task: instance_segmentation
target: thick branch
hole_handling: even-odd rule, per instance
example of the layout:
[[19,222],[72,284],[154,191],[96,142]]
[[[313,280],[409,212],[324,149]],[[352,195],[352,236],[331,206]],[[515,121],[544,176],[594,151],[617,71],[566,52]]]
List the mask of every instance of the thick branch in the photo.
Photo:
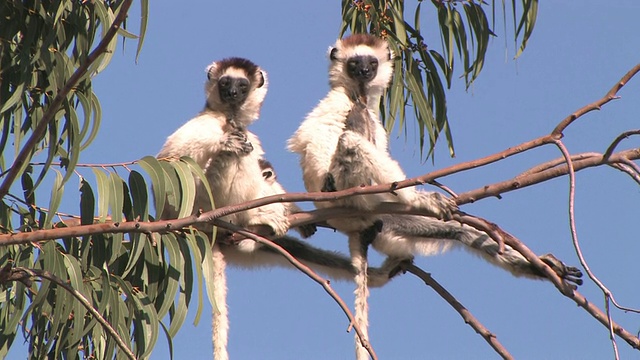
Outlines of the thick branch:
[[77,69],[67,82],[62,90],[61,89],[45,112],[42,118],[34,130],[30,137],[16,157],[14,162],[0,187],[0,198],[4,198],[25,163],[29,159],[31,154],[37,145],[42,139],[51,121],[54,121],[56,114],[64,100],[86,73],[91,64],[93,63],[106,51],[109,44],[117,33],[123,21],[126,19],[128,10],[132,3],[132,0],[124,0],[114,21],[97,46]]
[[323,288],[337,303],[350,321],[350,327],[352,326],[356,332],[362,345],[368,352],[372,359],[377,360],[377,356],[371,345],[363,334],[353,315],[346,304],[336,292],[331,287],[329,281],[321,277],[308,267],[299,261],[289,253],[285,249],[264,237],[258,236],[238,226],[219,220],[213,220],[214,225],[240,234],[261,244],[269,247],[275,250],[282,255],[294,266],[323,287]]
[[414,264],[404,264],[403,268],[421,279],[446,301],[460,314],[464,321],[472,327],[478,334],[482,336],[493,349],[504,359],[513,359],[513,357],[508,351],[497,339],[496,335],[490,331],[476,318],[450,293],[432,277],[430,273],[425,272]]
[[31,285],[32,277],[38,277],[46,279],[61,287],[75,297],[100,324],[109,335],[114,339],[116,343],[128,358],[133,360],[137,359],[135,355],[113,327],[102,316],[82,294],[70,286],[64,281],[50,272],[36,269],[30,269],[22,267],[17,267],[13,268],[5,267],[0,272],[0,283],[5,283],[8,281],[19,281],[23,283],[28,287]]
[[[546,170],[536,171],[529,170],[511,179],[486,186],[459,194],[455,202],[460,205],[474,202],[483,198],[499,196],[501,194],[533,185],[564,175],[568,174],[568,167],[565,162],[561,165],[555,165],[551,166],[551,164],[557,164],[559,160],[551,160]],[[574,170],[577,171],[606,164],[612,165],[618,163],[624,163],[629,160],[635,160],[640,159],[640,148],[635,149],[631,149],[612,154],[608,158],[604,158],[602,154],[595,154],[595,153],[572,155]],[[544,164],[536,167],[539,169],[545,168]]]

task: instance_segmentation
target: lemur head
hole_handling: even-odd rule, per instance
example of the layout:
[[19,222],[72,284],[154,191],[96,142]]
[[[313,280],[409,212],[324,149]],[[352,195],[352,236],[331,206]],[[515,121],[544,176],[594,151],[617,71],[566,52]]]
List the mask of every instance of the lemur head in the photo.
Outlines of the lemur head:
[[266,72],[248,59],[233,57],[214,62],[206,68],[207,77],[208,79],[205,85],[205,91],[207,99],[206,106],[209,110],[221,111],[234,120],[247,125],[258,117],[261,105],[266,95],[268,82]]
[[329,72],[331,88],[341,86],[360,95],[372,95],[372,93],[381,93],[388,85],[391,79],[393,70],[393,54],[385,40],[369,34],[355,34],[339,40],[329,51],[329,57],[331,61]]

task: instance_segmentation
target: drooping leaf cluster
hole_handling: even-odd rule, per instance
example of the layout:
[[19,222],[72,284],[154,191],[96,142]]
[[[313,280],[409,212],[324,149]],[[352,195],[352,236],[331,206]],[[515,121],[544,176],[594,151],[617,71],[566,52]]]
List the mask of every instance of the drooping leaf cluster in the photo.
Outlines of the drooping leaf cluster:
[[[200,319],[203,302],[202,279],[211,280],[210,235],[189,227],[180,231],[149,234],[139,232],[72,236],[42,243],[0,246],[0,268],[8,267],[46,270],[79,292],[118,333],[140,359],[149,356],[162,330],[171,346],[171,341],[185,320],[189,309],[193,304],[194,286],[198,287],[196,322]],[[146,222],[160,216],[165,207],[180,209],[180,218],[191,214],[195,189],[194,179],[204,177],[203,172],[192,159],[184,158],[177,161],[161,161],[149,156],[132,165],[124,166],[128,174],[125,179],[118,171],[92,166],[94,185],[84,178],[80,178],[80,217],[53,223],[54,211],[36,206],[32,180],[28,171],[23,175],[22,182],[27,197],[8,206],[4,205],[0,214],[0,226],[10,231],[13,223],[22,224],[19,231],[34,231],[39,229],[105,223]],[[16,281],[0,285],[0,356],[5,355],[18,335],[28,340],[30,357],[96,358],[107,359],[118,355],[116,344],[95,319],[72,294],[45,278],[27,283]],[[59,199],[62,195],[60,184],[62,177],[59,173],[54,184],[59,194],[52,193],[51,199]],[[150,214],[150,200],[154,197],[161,200],[156,202],[156,217]],[[143,173],[130,168],[138,165],[152,181],[150,187]],[[211,286],[207,281],[207,292],[211,300]]]
[[[456,56],[463,63],[460,76],[464,78],[466,87],[470,87],[482,70],[490,38],[494,33],[497,0],[488,5],[485,1],[467,0],[463,1],[449,0],[430,0],[432,7],[425,5],[426,1],[418,0],[414,9],[407,9],[404,0],[342,0],[343,20],[340,31],[340,36],[349,31],[356,33],[371,33],[387,38],[395,56],[393,81],[381,103],[381,113],[389,133],[398,120],[399,128],[406,130],[406,106],[412,106],[418,127],[421,152],[428,141],[428,157],[432,152],[440,133],[444,131],[451,156],[455,154],[447,112],[446,90],[451,87]],[[523,51],[532,33],[537,15],[537,0],[521,0],[520,11],[516,0],[511,0],[514,36],[514,42],[520,43],[516,56]],[[507,6],[503,0],[501,6],[506,29]],[[437,20],[437,26],[428,22]],[[425,15],[427,27],[423,27]],[[491,16],[486,15],[491,10]]]

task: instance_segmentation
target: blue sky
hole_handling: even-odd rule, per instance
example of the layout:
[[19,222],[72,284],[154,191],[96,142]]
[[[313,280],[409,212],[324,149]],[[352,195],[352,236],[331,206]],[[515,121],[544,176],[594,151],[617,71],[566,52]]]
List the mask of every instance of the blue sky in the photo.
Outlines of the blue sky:
[[[109,163],[129,161],[157,153],[167,136],[203,108],[204,68],[213,61],[235,55],[251,59],[269,72],[270,86],[260,120],[251,128],[259,137],[284,186],[291,191],[304,191],[297,157],[285,150],[285,142],[328,89],[326,50],[337,38],[340,21],[340,3],[287,1],[274,2],[192,1],[184,5],[171,2],[151,2],[148,33],[139,61],[135,65],[135,41],[119,47],[110,66],[93,82],[103,109],[103,123],[97,139],[81,156],[80,163]],[[560,120],[576,109],[601,97],[625,72],[640,61],[640,26],[636,18],[640,5],[633,0],[602,3],[542,2],[535,30],[525,53],[515,62],[513,42],[498,21],[482,75],[468,92],[459,78],[448,93],[448,105],[457,158],[449,158],[444,142],[437,147],[435,163],[421,161],[417,140],[410,125],[407,138],[396,128],[391,135],[391,152],[410,176],[488,155],[550,132]],[[456,251],[439,256],[415,259],[417,264],[435,277],[492,332],[517,359],[592,359],[613,358],[607,329],[546,282],[519,279],[464,252]],[[348,322],[336,304],[314,282],[295,270],[278,269],[253,271],[231,269],[228,276],[231,325],[229,348],[232,359],[353,359],[353,335],[346,332]],[[497,354],[436,294],[412,275],[404,275],[381,289],[371,290],[370,339],[380,359],[438,359],[497,358]],[[636,283],[640,250],[637,226],[640,187],[618,171],[604,167],[578,172],[576,198],[578,236],[589,265],[622,304],[640,309],[640,292]],[[522,240],[539,255],[550,252],[570,265],[580,265],[571,244],[568,217],[568,178],[562,178],[466,206],[462,210],[490,219]],[[625,130],[638,128],[640,109],[640,78],[636,78],[619,93],[623,98],[581,118],[566,131],[564,141],[571,152],[604,151],[612,139]],[[458,193],[509,178],[534,165],[561,156],[556,148],[549,146],[479,169],[439,179]],[[188,319],[173,342],[176,359],[212,357],[210,318],[207,314],[196,327]],[[310,240],[314,245],[346,251],[346,238],[323,229]],[[614,319],[633,334],[640,330],[640,316],[614,311]],[[602,309],[604,296],[591,281],[578,290]],[[351,305],[353,285],[333,282],[334,289]],[[161,333],[152,359],[168,359],[164,337]],[[638,358],[638,353],[618,338],[622,358]],[[439,48],[439,39],[425,30],[437,28],[423,24],[428,46]],[[637,137],[623,142],[622,149],[638,146]],[[77,205],[70,203],[62,211],[77,212]],[[433,6],[424,4],[425,19]],[[136,24],[137,3],[130,23]]]

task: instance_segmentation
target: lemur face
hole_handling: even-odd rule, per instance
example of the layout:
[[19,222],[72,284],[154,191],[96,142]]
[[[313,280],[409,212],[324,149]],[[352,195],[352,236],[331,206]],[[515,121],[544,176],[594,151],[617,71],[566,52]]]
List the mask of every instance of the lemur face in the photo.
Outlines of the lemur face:
[[346,69],[348,74],[351,78],[361,82],[368,82],[372,80],[376,76],[378,67],[378,59],[373,56],[368,55],[364,56],[355,56],[348,59],[346,63]]
[[329,73],[329,79],[332,87],[344,87],[352,91],[362,92],[368,94],[381,91],[388,86],[392,76],[393,68],[392,54],[385,40],[366,34],[355,34],[339,40],[330,50],[329,55],[331,62]]
[[238,105],[243,103],[247,98],[251,90],[261,88],[265,82],[264,75],[257,65],[246,59],[238,58],[228,58],[215,63],[208,68],[207,75],[210,84],[217,87],[219,97],[222,102],[233,105]]
[[218,81],[218,89],[220,98],[222,101],[231,105],[241,105],[247,98],[250,88],[250,83],[248,79],[241,77],[240,78],[231,76],[223,76]]

